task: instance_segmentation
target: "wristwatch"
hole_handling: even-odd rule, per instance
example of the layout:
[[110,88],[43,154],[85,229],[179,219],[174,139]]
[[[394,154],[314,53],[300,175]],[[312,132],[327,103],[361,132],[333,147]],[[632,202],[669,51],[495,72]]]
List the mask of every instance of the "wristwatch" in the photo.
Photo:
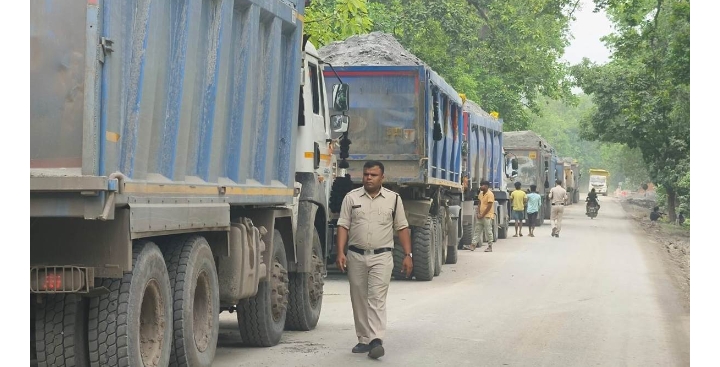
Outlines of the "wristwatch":
[[412,258],[412,252],[408,253],[404,256]]

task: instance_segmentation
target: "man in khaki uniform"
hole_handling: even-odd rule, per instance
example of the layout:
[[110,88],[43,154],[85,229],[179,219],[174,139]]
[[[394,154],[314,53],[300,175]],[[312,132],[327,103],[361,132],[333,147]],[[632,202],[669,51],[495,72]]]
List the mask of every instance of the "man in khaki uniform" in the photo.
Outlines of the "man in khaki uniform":
[[[367,353],[372,358],[376,359],[384,355],[382,343],[386,328],[386,299],[393,268],[393,251],[394,245],[393,232],[397,230],[399,239],[405,254],[402,271],[408,278],[413,269],[410,235],[402,201],[398,194],[382,187],[384,176],[384,165],[377,161],[367,161],[363,169],[363,187],[353,190],[347,194],[343,201],[338,222],[337,245],[338,254],[336,264],[343,273],[347,267],[356,333],[359,343],[352,349],[352,353]],[[348,242],[350,244],[346,257],[344,248]]]
[[562,217],[564,213],[564,206],[567,198],[567,194],[566,190],[562,186],[562,182],[559,178],[556,181],[556,186],[550,190],[549,196],[551,204],[551,222],[553,226],[552,233],[551,235],[559,238],[559,235],[561,228]]

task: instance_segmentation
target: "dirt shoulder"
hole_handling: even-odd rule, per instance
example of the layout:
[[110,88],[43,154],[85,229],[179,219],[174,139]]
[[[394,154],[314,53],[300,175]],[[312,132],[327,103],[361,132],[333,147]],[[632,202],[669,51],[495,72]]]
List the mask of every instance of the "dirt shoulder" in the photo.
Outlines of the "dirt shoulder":
[[664,249],[663,253],[668,254],[665,258],[668,272],[676,282],[682,291],[687,308],[689,311],[690,287],[690,234],[689,227],[680,226],[665,222],[652,223],[649,219],[649,214],[652,207],[656,204],[654,198],[649,198],[628,196],[624,198],[618,198],[621,205],[627,214],[636,224],[641,230],[645,232],[651,241],[660,245]]

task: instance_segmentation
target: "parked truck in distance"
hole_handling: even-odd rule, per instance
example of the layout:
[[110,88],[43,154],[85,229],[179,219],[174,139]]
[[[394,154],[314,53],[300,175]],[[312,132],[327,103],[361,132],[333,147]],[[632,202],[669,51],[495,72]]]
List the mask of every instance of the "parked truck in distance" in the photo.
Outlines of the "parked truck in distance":
[[607,196],[608,192],[608,179],[610,174],[607,170],[601,169],[589,169],[589,183],[588,190],[592,190],[594,188],[597,194]]
[[543,198],[538,219],[538,225],[544,224],[544,219],[550,219],[551,206],[548,195],[551,188],[555,186],[557,156],[553,147],[542,137],[530,130],[520,131],[504,132],[503,146],[507,156],[517,161],[517,176],[508,180],[507,187],[508,192],[515,190],[514,183],[520,181],[522,190],[528,190],[531,185],[537,185],[537,191]]
[[[39,365],[142,366],[211,366],[217,346],[220,311],[237,312],[239,332],[244,343],[253,346],[277,345],[284,329],[309,330],[316,326],[322,307],[325,255],[330,246],[327,201],[335,166],[330,144],[330,119],[322,61],[301,30],[305,1],[291,0],[258,2],[247,0],[203,2],[55,1],[31,1],[31,45],[30,274],[32,343]],[[340,131],[347,125],[347,87],[334,86],[333,119]]]

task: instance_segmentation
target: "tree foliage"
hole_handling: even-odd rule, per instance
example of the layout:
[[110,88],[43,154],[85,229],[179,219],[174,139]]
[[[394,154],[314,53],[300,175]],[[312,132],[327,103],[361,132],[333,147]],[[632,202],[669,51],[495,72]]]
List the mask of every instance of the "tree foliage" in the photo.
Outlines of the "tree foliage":
[[304,32],[311,36],[311,40],[318,48],[333,41],[341,40],[353,35],[367,33],[372,29],[372,21],[368,15],[367,0],[313,0],[310,5],[306,10],[305,19],[305,27]]
[[591,94],[596,107],[590,116],[582,121],[584,138],[624,144],[641,152],[652,180],[663,187],[667,195],[668,218],[674,221],[678,190],[685,179],[689,182],[690,125],[689,114],[689,0],[661,0],[657,1],[641,0],[626,1],[614,0],[596,0],[596,6],[606,8],[615,24],[616,32],[604,39],[613,51],[612,60],[606,65],[596,65],[586,60],[572,69],[574,77],[585,92]]
[[592,141],[583,139],[580,121],[586,116],[594,111],[594,104],[589,96],[582,94],[577,97],[577,103],[571,104],[543,97],[539,100],[540,114],[531,116],[529,128],[544,137],[556,150],[561,158],[570,157],[578,160],[583,176],[581,180],[581,187],[587,187],[588,182],[588,170],[592,168],[607,169],[611,174],[609,184],[611,190],[617,187],[621,181],[623,188],[636,189],[650,179],[642,159],[642,155],[638,149],[632,149],[623,144]]
[[[542,96],[571,101],[570,82],[566,77],[568,66],[559,60],[569,42],[568,26],[579,0],[395,0],[314,0],[308,11],[306,32],[320,45],[355,34],[366,33],[365,25],[372,24],[372,29],[393,34],[404,47],[417,56],[437,72],[460,93],[464,93],[487,111],[497,111],[510,130],[526,128],[532,114],[540,111],[537,100]],[[342,28],[348,17],[354,18],[355,26]],[[367,4],[367,22],[364,13],[360,3]]]

